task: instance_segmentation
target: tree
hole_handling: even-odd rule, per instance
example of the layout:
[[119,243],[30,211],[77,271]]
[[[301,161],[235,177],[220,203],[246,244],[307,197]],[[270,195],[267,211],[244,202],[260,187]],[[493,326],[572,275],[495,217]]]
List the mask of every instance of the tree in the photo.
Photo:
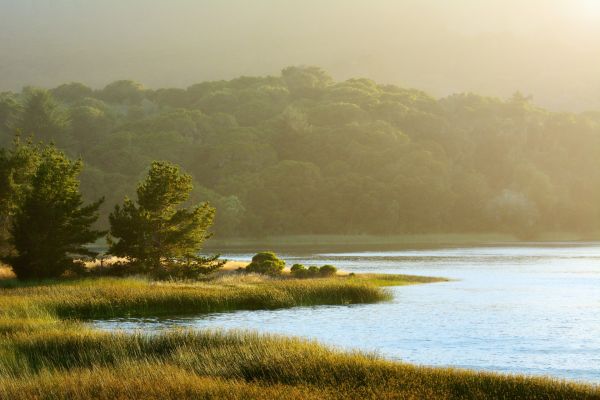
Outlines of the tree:
[[142,84],[129,80],[119,80],[109,84],[99,93],[101,98],[109,103],[132,104],[139,104],[144,97],[144,92],[145,90]]
[[81,83],[77,82],[72,82],[70,83],[63,84],[51,90],[52,95],[56,98],[60,100],[68,103],[72,103],[93,95],[93,90],[87,86]]
[[10,136],[10,132],[14,129],[14,125],[21,110],[21,104],[19,103],[17,95],[13,93],[0,93],[0,145],[8,145],[7,140]]
[[25,143],[21,141],[19,135],[14,138],[12,149],[0,149],[0,256],[7,256],[11,251],[9,230],[12,220],[25,193],[30,187],[31,180],[39,161],[39,147],[34,145],[29,141]]
[[35,135],[43,140],[59,142],[60,141],[64,142],[64,134],[67,130],[69,123],[67,115],[59,107],[48,90],[28,88],[21,115],[16,127],[25,135]]
[[298,97],[306,97],[313,98],[318,97],[327,86],[331,85],[333,81],[331,77],[324,71],[321,68],[312,66],[291,66],[282,70],[282,78],[292,95]]
[[222,266],[222,262],[217,261],[218,256],[204,258],[198,255],[204,241],[210,237],[209,229],[214,219],[215,209],[207,203],[202,203],[190,208],[180,208],[181,204],[188,200],[192,187],[192,177],[181,172],[178,166],[165,161],[153,162],[146,178],[137,188],[137,203],[127,198],[122,206],[117,205],[110,215],[109,253],[127,258],[143,271],[161,275],[166,271],[175,271],[175,275],[185,275],[182,270],[193,269],[201,273],[206,273]]
[[84,206],[79,189],[78,177],[83,165],[81,161],[70,160],[64,153],[51,146],[47,146],[38,150],[39,158],[29,186],[24,192],[22,202],[15,213],[10,229],[10,240],[16,253],[5,258],[19,279],[41,279],[59,277],[67,270],[82,266],[76,257],[97,255],[83,245],[93,242],[106,233],[90,228],[98,217],[98,211],[103,199]]

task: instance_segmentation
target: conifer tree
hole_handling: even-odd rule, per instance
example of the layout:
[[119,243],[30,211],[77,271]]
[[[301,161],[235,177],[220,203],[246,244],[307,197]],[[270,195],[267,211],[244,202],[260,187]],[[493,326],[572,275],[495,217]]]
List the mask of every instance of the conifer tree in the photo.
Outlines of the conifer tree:
[[143,271],[160,275],[164,273],[181,277],[191,277],[196,273],[206,273],[223,265],[217,261],[218,256],[205,258],[198,255],[203,243],[210,235],[208,231],[214,219],[215,209],[205,202],[189,208],[180,207],[188,199],[193,186],[191,176],[181,172],[178,166],[165,162],[152,162],[147,178],[139,184],[137,191],[137,201],[126,198],[122,206],[117,205],[110,215],[109,253],[127,258]]
[[79,189],[79,175],[83,165],[80,160],[74,161],[53,146],[47,146],[39,149],[39,158],[35,171],[11,222],[10,233],[10,241],[14,248],[15,253],[6,259],[19,279],[40,279],[58,277],[67,270],[81,265],[76,259],[82,256],[93,256],[97,254],[83,246],[98,239],[106,233],[92,229],[92,224],[98,219],[98,211],[103,199],[85,206]]

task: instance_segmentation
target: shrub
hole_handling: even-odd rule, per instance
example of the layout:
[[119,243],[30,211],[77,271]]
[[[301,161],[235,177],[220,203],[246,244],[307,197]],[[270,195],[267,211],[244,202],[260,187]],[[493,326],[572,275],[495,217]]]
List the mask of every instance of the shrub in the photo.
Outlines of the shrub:
[[307,269],[304,265],[300,264],[295,264],[291,267],[291,271],[292,275],[296,277],[301,278],[305,277],[307,273]]
[[173,259],[166,263],[152,274],[155,279],[165,280],[169,279],[180,280],[197,280],[223,267],[226,262],[226,260],[219,259],[219,254],[214,256],[206,257],[195,257],[183,261],[181,260]]
[[328,277],[333,276],[337,273],[337,268],[331,265],[323,265],[319,270],[320,275],[324,277]]
[[307,276],[311,277],[315,277],[319,275],[319,268],[315,266],[312,266],[308,268],[307,272]]
[[247,272],[264,274],[269,275],[280,275],[285,266],[285,262],[277,257],[276,253],[270,252],[259,252],[252,258],[252,262],[245,268]]

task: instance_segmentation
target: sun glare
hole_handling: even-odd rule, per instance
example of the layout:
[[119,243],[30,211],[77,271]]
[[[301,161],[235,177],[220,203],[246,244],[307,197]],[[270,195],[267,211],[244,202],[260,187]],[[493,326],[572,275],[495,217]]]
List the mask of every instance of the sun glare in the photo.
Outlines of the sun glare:
[[581,0],[581,4],[579,12],[584,19],[589,20],[596,20],[600,19],[600,0]]

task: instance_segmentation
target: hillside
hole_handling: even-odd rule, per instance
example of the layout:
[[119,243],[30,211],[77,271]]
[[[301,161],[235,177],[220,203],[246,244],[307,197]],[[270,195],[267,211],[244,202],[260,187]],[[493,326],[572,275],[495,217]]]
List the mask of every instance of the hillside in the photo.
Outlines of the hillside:
[[393,234],[431,232],[477,232],[506,231],[522,237],[534,237],[537,232],[556,231],[586,232],[596,229],[600,216],[600,113],[577,114],[548,112],[518,93],[506,100],[462,93],[439,99],[420,91],[382,84],[363,78],[337,82],[317,67],[289,67],[280,76],[242,77],[228,81],[201,82],[184,89],[149,90],[132,81],[117,81],[98,91],[79,83],[69,83],[49,90],[26,88],[20,93],[0,93],[0,144],[9,147],[15,131],[24,136],[35,135],[35,140],[52,141],[73,156],[80,156],[85,163],[81,189],[90,200],[105,196],[104,216],[130,192],[153,159],[175,161],[194,176],[196,189],[193,200],[208,200],[217,207],[216,233],[221,237],[270,234]]

